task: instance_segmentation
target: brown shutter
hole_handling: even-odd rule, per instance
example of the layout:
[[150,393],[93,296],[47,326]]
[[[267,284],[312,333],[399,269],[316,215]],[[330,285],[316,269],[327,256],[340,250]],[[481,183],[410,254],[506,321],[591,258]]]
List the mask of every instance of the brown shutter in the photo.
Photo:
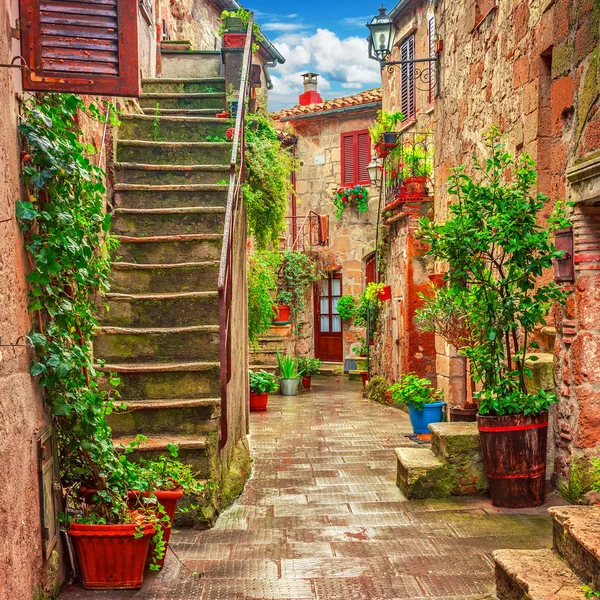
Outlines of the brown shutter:
[[[429,57],[434,58],[436,53],[435,50],[436,39],[435,26],[435,17],[430,17],[428,24]],[[428,101],[430,104],[434,102],[436,83],[435,76],[436,78],[436,69],[434,63],[430,63],[429,68],[429,80]]]
[[[413,117],[415,113],[415,97],[414,74],[414,64],[403,64],[401,67],[401,110],[405,118],[409,119]],[[411,35],[402,42],[400,48],[400,55],[401,60],[414,60],[414,35]]]
[[370,180],[367,167],[371,159],[370,150],[371,152],[371,147],[370,136],[368,132],[357,133],[357,157],[358,179],[358,183],[365,184],[369,184]]
[[355,134],[353,132],[348,134],[342,134],[342,185],[353,185],[356,181],[356,177],[355,173],[356,169]]
[[137,0],[90,0],[79,2],[68,0],[20,0],[20,9],[22,24],[21,48],[30,70],[23,70],[23,86],[25,90],[67,92],[113,96],[139,96],[137,18]]

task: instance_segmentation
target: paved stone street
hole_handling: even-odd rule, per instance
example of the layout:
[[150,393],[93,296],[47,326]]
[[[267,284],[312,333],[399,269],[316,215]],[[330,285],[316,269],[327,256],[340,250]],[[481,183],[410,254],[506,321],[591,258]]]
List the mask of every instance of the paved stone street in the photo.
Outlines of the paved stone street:
[[[161,600],[172,599],[230,600],[279,599],[360,600],[417,599],[489,599],[495,597],[491,551],[501,548],[538,548],[551,546],[551,525],[545,510],[499,511],[486,499],[435,501],[405,501],[395,486],[395,447],[414,444],[404,435],[411,431],[408,417],[400,410],[376,404],[361,397],[360,384],[332,378],[313,378],[313,390],[290,398],[271,396],[268,413],[253,413],[251,439],[255,471],[239,501],[220,517],[214,530],[173,532],[172,545],[181,562],[170,552],[164,572],[148,576],[143,590],[136,592],[87,592],[70,588],[60,597],[67,600],[95,598]],[[191,572],[203,573],[202,579]]]

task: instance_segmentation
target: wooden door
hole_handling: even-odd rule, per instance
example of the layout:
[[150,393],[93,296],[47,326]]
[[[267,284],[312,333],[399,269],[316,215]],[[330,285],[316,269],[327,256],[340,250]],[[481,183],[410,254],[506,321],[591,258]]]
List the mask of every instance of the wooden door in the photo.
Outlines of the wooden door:
[[342,281],[340,274],[333,274],[327,279],[319,281],[315,286],[314,298],[315,302],[314,312],[315,318],[315,356],[326,362],[343,362],[343,330],[342,321],[337,311],[337,303],[341,295]]

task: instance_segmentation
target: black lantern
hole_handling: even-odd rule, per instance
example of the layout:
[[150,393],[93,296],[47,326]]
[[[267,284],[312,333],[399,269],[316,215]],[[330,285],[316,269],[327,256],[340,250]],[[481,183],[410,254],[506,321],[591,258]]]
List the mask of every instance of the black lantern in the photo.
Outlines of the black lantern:
[[366,25],[370,31],[370,35],[368,39],[369,45],[369,57],[383,63],[388,58],[391,53],[394,40],[394,35],[397,28],[386,11],[383,4],[379,10],[379,14],[374,17],[371,22]]

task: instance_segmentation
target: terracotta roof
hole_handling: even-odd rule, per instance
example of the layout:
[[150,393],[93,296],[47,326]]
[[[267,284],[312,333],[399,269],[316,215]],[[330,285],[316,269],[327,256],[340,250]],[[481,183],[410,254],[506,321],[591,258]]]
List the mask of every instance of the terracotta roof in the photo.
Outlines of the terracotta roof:
[[298,105],[277,112],[271,113],[272,118],[276,120],[285,120],[286,118],[312,114],[337,109],[362,105],[372,103],[381,102],[382,98],[382,92],[381,88],[373,88],[354,95],[326,100],[320,103],[311,104],[306,106]]

